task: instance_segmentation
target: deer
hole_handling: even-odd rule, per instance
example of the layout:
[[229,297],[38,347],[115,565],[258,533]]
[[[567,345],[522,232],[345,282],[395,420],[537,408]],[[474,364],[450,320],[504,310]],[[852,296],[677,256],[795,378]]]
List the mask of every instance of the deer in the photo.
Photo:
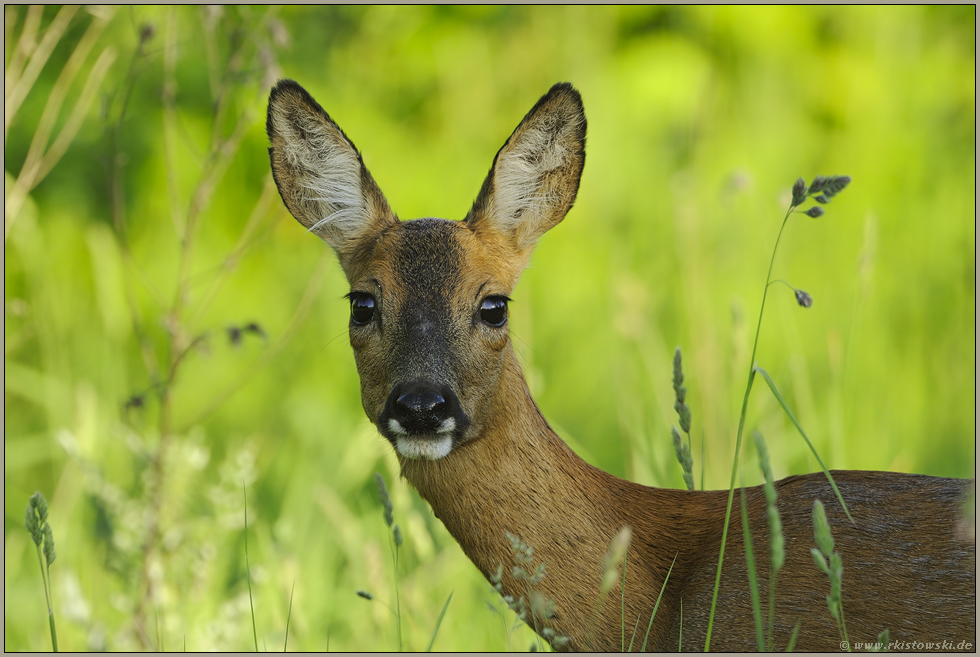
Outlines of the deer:
[[[563,220],[576,199],[585,159],[586,119],[580,94],[568,83],[556,84],[535,104],[500,148],[468,214],[461,220],[426,218],[402,221],[395,215],[351,140],[306,90],[292,80],[280,80],[270,92],[267,127],[272,174],[288,212],[335,251],[349,285],[349,331],[365,414],[394,449],[402,477],[420,494],[480,572],[513,599],[528,595],[528,580],[513,577],[514,537],[519,537],[547,567],[537,593],[554,602],[553,613],[533,626],[544,637],[566,636],[562,650],[622,650],[621,626],[649,628],[648,650],[752,650],[757,649],[740,514],[732,513],[709,647],[706,639],[729,491],[660,490],[617,478],[583,461],[553,430],[533,400],[510,338],[508,302],[539,238]],[[957,530],[963,501],[972,491],[972,481],[888,472],[831,471],[854,520],[849,520],[823,473],[790,476],[776,483],[787,558],[777,577],[773,645],[785,647],[798,624],[797,650],[834,651],[844,648],[837,624],[828,611],[829,579],[813,564],[813,504],[822,501],[844,566],[843,603],[850,640],[872,642],[887,628],[895,648],[926,649],[925,642],[948,641],[941,648],[976,649],[976,539]],[[768,596],[768,528],[762,487],[743,488],[760,594]],[[598,606],[603,558],[612,540],[624,526],[632,532],[622,580],[610,593],[616,602]]]

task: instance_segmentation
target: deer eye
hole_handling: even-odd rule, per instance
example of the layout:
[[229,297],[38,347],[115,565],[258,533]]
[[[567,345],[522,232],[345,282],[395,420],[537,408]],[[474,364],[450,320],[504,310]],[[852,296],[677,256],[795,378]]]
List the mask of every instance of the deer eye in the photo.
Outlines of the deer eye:
[[483,322],[493,327],[501,327],[506,323],[507,317],[507,303],[509,299],[501,296],[490,296],[483,300],[480,307],[480,317]]
[[349,296],[351,308],[351,319],[352,323],[359,326],[363,326],[371,322],[374,315],[375,307],[375,300],[371,295],[363,293],[352,292]]

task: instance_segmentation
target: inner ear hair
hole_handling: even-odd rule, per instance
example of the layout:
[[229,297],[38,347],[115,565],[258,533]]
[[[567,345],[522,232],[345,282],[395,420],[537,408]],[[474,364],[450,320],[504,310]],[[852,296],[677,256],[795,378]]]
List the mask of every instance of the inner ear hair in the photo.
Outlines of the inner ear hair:
[[274,179],[285,204],[296,219],[310,231],[316,233],[337,251],[343,264],[346,256],[356,242],[397,220],[393,216],[383,195],[365,166],[360,154],[352,142],[307,91],[292,80],[281,80],[271,91],[267,120],[267,130],[271,144],[270,157]]
[[576,197],[585,157],[584,147],[587,124],[580,95],[569,83],[559,83],[543,96],[521,122],[499,152],[466,221],[475,231],[493,230],[507,235],[520,251],[531,247],[540,236],[562,220],[572,206]]

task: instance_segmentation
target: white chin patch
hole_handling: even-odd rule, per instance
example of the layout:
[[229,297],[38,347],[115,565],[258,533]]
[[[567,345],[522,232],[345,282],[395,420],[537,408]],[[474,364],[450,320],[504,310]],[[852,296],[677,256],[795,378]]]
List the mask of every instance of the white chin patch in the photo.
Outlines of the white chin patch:
[[450,435],[435,435],[423,437],[409,436],[399,436],[396,441],[396,450],[404,457],[415,459],[437,460],[448,455],[452,448],[452,440]]
[[452,448],[451,432],[456,428],[455,418],[446,418],[434,434],[424,436],[410,435],[395,418],[388,421],[388,428],[397,435],[396,450],[403,456],[414,459],[436,460],[447,456]]

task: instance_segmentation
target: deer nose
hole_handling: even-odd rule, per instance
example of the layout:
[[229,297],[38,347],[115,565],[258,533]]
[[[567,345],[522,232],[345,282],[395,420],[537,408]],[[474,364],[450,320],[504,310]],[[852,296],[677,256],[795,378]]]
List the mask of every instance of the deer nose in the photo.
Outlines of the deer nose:
[[423,433],[434,432],[439,429],[450,414],[450,405],[441,393],[429,391],[408,391],[398,396],[394,403],[392,416],[407,433]]

